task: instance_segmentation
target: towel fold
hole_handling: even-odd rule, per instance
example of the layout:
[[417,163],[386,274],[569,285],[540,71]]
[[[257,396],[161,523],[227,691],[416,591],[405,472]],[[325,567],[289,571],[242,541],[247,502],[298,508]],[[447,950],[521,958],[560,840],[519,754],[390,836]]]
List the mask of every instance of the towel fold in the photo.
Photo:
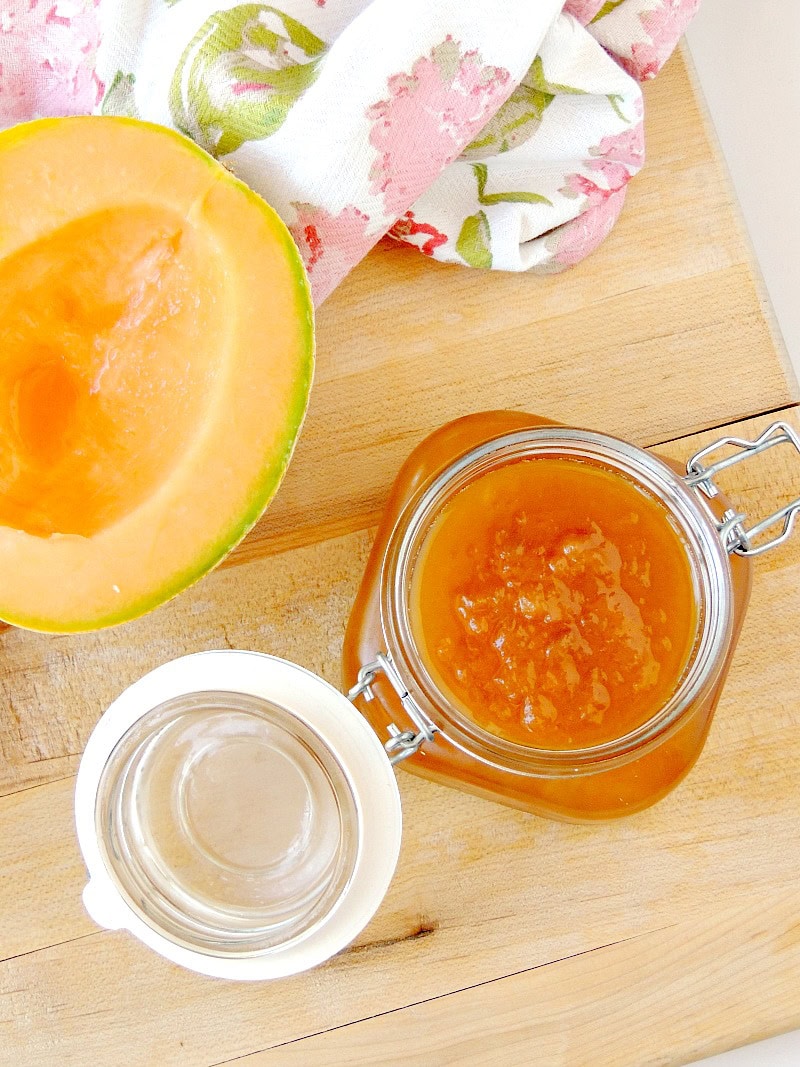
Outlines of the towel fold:
[[135,116],[175,127],[198,142],[267,199],[285,219],[303,255],[317,304],[321,302],[384,233],[444,262],[515,271],[553,272],[574,264],[599,245],[620,214],[628,182],[644,163],[641,81],[656,76],[698,6],[699,0],[403,0],[279,0],[278,5],[227,0],[0,0],[0,124],[8,125],[34,117],[94,112]]

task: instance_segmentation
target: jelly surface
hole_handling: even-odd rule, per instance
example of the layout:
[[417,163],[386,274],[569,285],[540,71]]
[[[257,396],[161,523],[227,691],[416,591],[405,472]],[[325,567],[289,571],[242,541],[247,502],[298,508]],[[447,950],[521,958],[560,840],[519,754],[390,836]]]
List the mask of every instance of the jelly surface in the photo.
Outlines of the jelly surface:
[[514,461],[478,476],[445,505],[427,535],[414,568],[410,608],[415,643],[434,682],[447,698],[481,727],[512,742],[545,750],[593,747],[619,737],[651,718],[672,695],[687,663],[697,632],[696,592],[688,550],[663,505],[623,476],[590,461],[543,457]]

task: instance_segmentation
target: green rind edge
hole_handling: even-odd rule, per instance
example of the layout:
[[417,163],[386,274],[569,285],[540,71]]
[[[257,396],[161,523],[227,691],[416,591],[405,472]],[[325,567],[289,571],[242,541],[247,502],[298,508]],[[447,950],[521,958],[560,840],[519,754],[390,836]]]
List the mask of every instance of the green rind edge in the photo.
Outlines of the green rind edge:
[[123,116],[74,116],[69,117],[38,119],[0,131],[0,153],[15,142],[24,140],[51,127],[71,123],[99,122],[132,125],[172,138],[220,173],[221,178],[239,188],[268,218],[282,238],[289,263],[293,265],[297,281],[298,314],[303,324],[305,365],[298,379],[297,394],[287,422],[294,425],[287,435],[287,444],[276,465],[274,454],[258,482],[252,504],[232,530],[213,546],[199,564],[192,566],[156,594],[130,603],[123,611],[68,625],[55,625],[37,618],[6,614],[0,605],[0,619],[12,626],[43,633],[60,634],[87,633],[134,621],[166,603],[194,584],[216,567],[244,538],[260,518],[275,496],[289,465],[307,413],[315,365],[314,312],[309,282],[299,251],[285,223],[268,203],[198,145],[179,132],[158,124]]

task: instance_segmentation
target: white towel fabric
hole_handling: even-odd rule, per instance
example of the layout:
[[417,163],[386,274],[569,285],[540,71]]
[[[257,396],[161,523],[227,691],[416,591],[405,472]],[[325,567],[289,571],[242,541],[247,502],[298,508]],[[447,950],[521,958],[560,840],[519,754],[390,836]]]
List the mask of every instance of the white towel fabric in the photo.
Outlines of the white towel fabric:
[[644,162],[640,81],[658,73],[700,0],[409,0],[278,0],[278,5],[225,0],[0,0],[0,124],[46,115],[91,112],[136,116],[177,128],[200,143],[266,198],[281,213],[300,247],[318,304],[385,232],[439,260],[487,268],[549,272],[574,264],[598,246],[619,216],[628,182]]

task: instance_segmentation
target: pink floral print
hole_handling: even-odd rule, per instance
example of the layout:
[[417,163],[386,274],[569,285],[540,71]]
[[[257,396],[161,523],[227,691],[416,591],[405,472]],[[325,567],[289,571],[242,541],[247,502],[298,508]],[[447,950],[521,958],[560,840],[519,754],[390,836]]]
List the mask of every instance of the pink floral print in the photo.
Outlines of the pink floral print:
[[[448,239],[447,235],[430,224],[418,221],[413,211],[408,210],[394,225],[388,232],[389,236],[401,241],[416,245],[424,255],[432,256],[436,248],[446,243]],[[419,237],[419,241],[413,241],[415,237]]]
[[[601,243],[620,214],[630,177],[642,166],[644,156],[639,89],[612,64],[612,59],[639,80],[652,78],[666,61],[697,8],[700,0],[564,0],[565,19],[545,13],[521,21],[545,35],[541,53],[518,84],[514,77],[529,59],[526,42],[513,30],[510,5],[503,34],[486,0],[459,0],[460,21],[477,28],[466,41],[435,3],[413,27],[398,14],[407,60],[390,60],[361,83],[360,56],[381,44],[340,32],[357,24],[327,0],[231,1],[209,21],[221,27],[213,71],[201,64],[183,76],[181,48],[196,59],[210,44],[203,34],[187,43],[178,15],[191,0],[120,0],[103,9],[110,28],[101,49],[98,9],[106,0],[0,0],[0,127],[39,116],[98,111],[161,120],[170,106],[174,125],[217,150],[234,153],[248,141],[247,178],[261,191],[259,161],[263,158],[265,175],[292,174],[285,187],[271,178],[266,182],[301,251],[318,304],[385,232],[436,259],[504,269],[552,269],[578,262]],[[340,78],[315,105],[339,123],[338,90],[348,111],[340,145],[333,149],[331,188],[305,182],[302,155],[312,149],[318,118],[294,108],[295,124],[283,142],[271,137],[300,96],[316,92],[327,76]],[[149,92],[150,66],[161,62],[194,108],[206,108],[196,124],[178,122],[171,95],[158,101]],[[572,124],[563,133],[576,163],[548,171],[543,188],[537,158],[539,143],[546,157],[548,132],[539,135],[540,124],[556,129],[559,121]],[[450,165],[465,151],[478,179],[477,190],[463,179],[464,164]],[[242,47],[236,12],[257,30]],[[285,84],[263,75],[265,53]],[[140,34],[160,47],[137,52]],[[337,67],[329,57],[344,48],[344,65]],[[304,23],[313,8],[313,33]],[[529,14],[540,6],[529,0],[524,10]],[[95,72],[98,61],[108,92]],[[548,107],[561,96],[564,106]]]
[[640,121],[633,126],[617,134],[603,138],[598,146],[591,150],[593,158],[585,164],[592,170],[601,172],[610,184],[615,185],[625,184],[631,175],[630,167],[634,173],[643,167],[645,150],[643,123]]
[[301,254],[310,281],[314,303],[319,306],[355,264],[360,261],[380,235],[368,236],[366,230],[370,218],[353,206],[347,206],[334,216],[324,209],[307,203],[294,203],[296,216],[289,228]]
[[654,78],[669,57],[699,7],[700,0],[661,0],[659,6],[638,16],[649,40],[632,43],[630,58],[622,56],[617,57],[621,65],[634,77],[641,81]]
[[95,58],[100,39],[97,0],[2,0],[0,7],[0,124],[6,125],[39,117],[91,112],[101,99],[103,88],[94,71]]
[[587,181],[585,186],[579,189],[589,197],[589,206],[578,218],[555,231],[547,240],[548,246],[553,250],[555,262],[565,267],[575,265],[597,249],[609,234],[621,212],[626,193],[626,187],[611,191],[603,189]]
[[572,15],[583,25],[587,25],[593,20],[604,4],[604,0],[568,0],[563,9],[564,12]]
[[493,115],[514,87],[508,71],[499,67],[484,65],[477,51],[462,52],[459,43],[449,37],[414,63],[410,74],[396,74],[388,79],[389,97],[367,109],[367,118],[373,121],[369,139],[378,156],[370,172],[372,193],[383,196],[387,216],[396,217],[406,210],[447,164],[453,160]]
[[608,235],[619,217],[625,199],[628,182],[644,163],[644,141],[643,126],[641,122],[618,134],[604,138],[592,152],[593,158],[585,162],[586,168],[596,174],[598,180],[580,173],[570,174],[561,192],[567,196],[582,196],[586,198],[586,208],[576,219],[557,229],[547,240],[556,262],[564,267],[576,264],[596,249]]

